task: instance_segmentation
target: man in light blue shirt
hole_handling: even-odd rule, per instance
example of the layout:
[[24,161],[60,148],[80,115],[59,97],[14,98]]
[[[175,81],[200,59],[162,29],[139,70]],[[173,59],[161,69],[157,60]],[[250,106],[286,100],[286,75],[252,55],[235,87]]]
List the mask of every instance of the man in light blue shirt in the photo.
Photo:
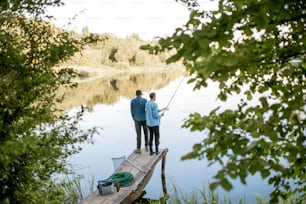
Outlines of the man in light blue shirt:
[[131,100],[130,107],[131,115],[133,119],[135,126],[135,127],[137,138],[136,137],[137,143],[137,147],[135,151],[135,153],[141,153],[141,126],[143,129],[144,134],[145,142],[144,140],[145,146],[145,150],[148,151],[148,130],[146,124],[145,103],[146,105],[147,101],[145,98],[142,98],[142,91],[140,90],[136,90],[136,96],[135,98]]
[[155,144],[156,156],[159,152],[159,149],[158,149],[160,142],[159,143],[160,136],[159,129],[160,123],[160,119],[163,115],[163,112],[160,116],[159,112],[168,110],[168,108],[158,109],[158,105],[155,102],[156,98],[156,94],[157,93],[153,92],[149,94],[150,98],[150,101],[147,102],[145,107],[146,113],[146,122],[147,126],[149,129],[150,136],[149,143],[150,151],[150,155],[152,155],[154,154],[152,146],[153,144],[153,139],[155,140]]

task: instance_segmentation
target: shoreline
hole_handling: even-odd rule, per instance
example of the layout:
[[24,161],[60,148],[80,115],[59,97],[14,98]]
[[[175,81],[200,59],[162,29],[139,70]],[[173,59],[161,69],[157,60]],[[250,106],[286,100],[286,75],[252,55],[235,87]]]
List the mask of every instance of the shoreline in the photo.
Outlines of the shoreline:
[[74,69],[80,76],[74,79],[71,80],[74,82],[81,83],[86,82],[97,79],[98,78],[109,78],[114,76],[118,74],[123,74],[125,73],[130,74],[134,74],[143,73],[147,74],[168,71],[166,72],[173,71],[186,71],[184,66],[181,64],[172,64],[168,65],[164,64],[155,64],[151,65],[147,65],[135,67],[129,67],[128,69],[124,68],[120,69],[121,68],[105,67],[98,68],[83,66],[79,66],[77,65],[65,66]]

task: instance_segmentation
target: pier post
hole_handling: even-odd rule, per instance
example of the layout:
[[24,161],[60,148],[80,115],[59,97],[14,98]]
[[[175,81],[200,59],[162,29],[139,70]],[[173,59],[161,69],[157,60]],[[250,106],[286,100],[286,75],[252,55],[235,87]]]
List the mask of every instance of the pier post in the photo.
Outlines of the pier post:
[[161,169],[162,167],[161,171],[162,187],[164,195],[167,195],[166,181],[165,177],[165,173],[166,159],[166,153],[165,153],[162,159],[162,164]]

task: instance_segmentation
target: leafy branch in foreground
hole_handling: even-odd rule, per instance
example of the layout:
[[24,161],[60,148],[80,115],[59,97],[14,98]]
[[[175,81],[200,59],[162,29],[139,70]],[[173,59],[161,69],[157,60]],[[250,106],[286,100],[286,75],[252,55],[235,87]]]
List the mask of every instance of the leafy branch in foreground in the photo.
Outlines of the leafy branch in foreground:
[[306,10],[304,1],[284,1],[231,0],[227,1],[219,1],[219,9],[215,11],[204,11],[192,10],[189,21],[182,27],[177,29],[173,35],[159,40],[159,46],[144,45],[140,48],[156,53],[168,50],[175,50],[176,54],[167,59],[168,64],[182,59],[192,78],[189,82],[195,82],[195,89],[200,89],[208,85],[207,81],[211,80],[218,83],[220,91],[218,97],[220,101],[230,102],[230,96],[236,94],[241,97],[241,101],[233,109],[227,110],[218,109],[211,111],[209,115],[203,116],[198,113],[192,113],[182,126],[193,131],[205,131],[209,134],[202,142],[194,145],[192,152],[182,157],[182,159],[190,159],[195,158],[204,159],[221,164],[221,168],[215,176],[215,180],[211,185],[212,190],[221,185],[225,189],[229,190],[233,187],[228,178],[239,179],[242,183],[246,183],[246,176],[258,173],[275,187],[270,195],[270,202],[275,203],[279,197],[287,198],[293,195],[306,196],[306,92],[305,88],[306,76],[305,58],[306,52],[305,40],[306,26]]
[[54,27],[42,20],[46,17],[44,12],[47,6],[60,6],[62,1],[45,0],[43,1],[1,1],[0,6],[0,126],[0,203],[63,203],[65,195],[53,178],[55,174],[67,172],[66,163],[69,156],[80,151],[79,144],[90,140],[91,136],[95,131],[94,129],[85,132],[78,129],[78,123],[81,119],[83,112],[79,111],[75,116],[64,115],[59,117],[57,115],[56,102],[62,101],[64,97],[56,97],[56,91],[61,86],[75,86],[69,80],[76,75],[71,69],[54,70],[56,65],[72,56],[76,52],[82,49],[91,37],[79,40],[72,38],[70,33],[54,29]]

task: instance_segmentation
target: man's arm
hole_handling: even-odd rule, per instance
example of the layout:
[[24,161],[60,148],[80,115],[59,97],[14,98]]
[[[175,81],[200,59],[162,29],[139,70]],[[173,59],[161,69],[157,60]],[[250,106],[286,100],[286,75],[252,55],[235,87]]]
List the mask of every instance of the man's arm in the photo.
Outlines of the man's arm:
[[130,110],[131,116],[133,119],[134,121],[134,112],[135,110],[133,100],[132,100],[130,104]]

